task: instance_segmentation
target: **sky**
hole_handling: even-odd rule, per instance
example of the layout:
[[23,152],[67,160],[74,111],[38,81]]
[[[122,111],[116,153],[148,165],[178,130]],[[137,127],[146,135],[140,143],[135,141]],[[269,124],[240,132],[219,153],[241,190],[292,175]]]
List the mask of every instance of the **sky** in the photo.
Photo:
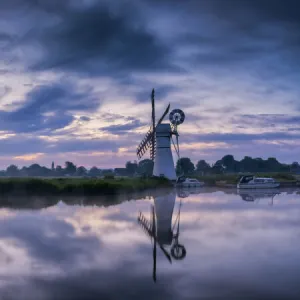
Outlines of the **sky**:
[[171,109],[180,108],[186,113],[185,122],[179,127],[181,156],[190,157],[194,163],[202,158],[211,163],[227,154],[232,154],[239,160],[246,156],[269,158],[276,157],[279,161],[289,163],[300,160],[299,148],[300,141],[300,4],[297,0],[69,0],[0,0],[0,168],[6,168],[9,164],[28,165],[35,163],[50,166],[52,161],[61,165],[67,160],[88,167],[96,166],[100,168],[121,167],[128,161],[136,160],[136,148],[149,128],[151,120],[151,107],[150,96],[152,87],[156,89],[156,116],[160,117],[167,105],[171,102]]

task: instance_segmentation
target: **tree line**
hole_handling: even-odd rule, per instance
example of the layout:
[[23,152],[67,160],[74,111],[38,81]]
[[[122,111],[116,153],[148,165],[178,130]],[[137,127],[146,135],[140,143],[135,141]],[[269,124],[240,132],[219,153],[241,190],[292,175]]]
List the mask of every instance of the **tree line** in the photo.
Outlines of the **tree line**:
[[[148,159],[143,159],[145,160],[131,162],[131,161],[126,162],[125,167],[112,169],[100,169],[95,166],[89,169],[82,166],[77,167],[73,162],[66,161],[63,167],[59,165],[55,166],[53,161],[51,168],[34,164],[28,167],[24,167],[20,168],[15,165],[10,165],[6,170],[0,171],[0,176],[19,177],[50,177],[73,176],[88,177],[111,176],[143,176],[147,177],[152,176],[154,164],[152,160]],[[199,175],[228,173],[253,172],[295,172],[300,173],[300,166],[298,162],[294,162],[291,164],[280,163],[276,158],[271,157],[267,159],[257,158],[246,156],[241,161],[235,160],[234,155],[225,155],[222,159],[218,160],[214,163],[210,164],[204,160],[200,160],[195,164],[187,157],[183,157],[178,160],[176,164],[176,171],[177,175],[182,175],[195,174]]]
[[[253,158],[249,156],[245,156],[241,161],[235,160],[233,155],[228,154],[223,157],[212,164],[210,164],[204,160],[200,160],[195,164],[187,157],[183,157],[178,160],[176,164],[176,171],[177,175],[205,175],[212,174],[235,173],[244,173],[275,172],[289,172],[300,173],[300,166],[298,162],[294,162],[291,164],[280,163],[276,158],[272,157],[267,159],[257,158]],[[154,162],[152,160],[146,159],[139,162],[127,162],[124,172],[131,175],[136,174],[148,176],[152,175]]]
[[39,164],[32,164],[32,166],[19,168],[19,167],[13,164],[9,166],[4,170],[0,171],[0,176],[19,177],[38,177],[36,176],[44,177],[77,176],[88,176],[86,175],[94,176],[98,176],[102,175],[101,170],[96,167],[92,167],[91,169],[87,169],[83,166],[77,167],[73,162],[67,161],[63,167],[59,165],[55,166],[53,161],[50,169],[44,166],[40,166]]
[[180,158],[177,162],[176,166],[176,170],[177,174],[190,174],[195,173],[203,175],[204,174],[211,174],[234,173],[242,173],[277,172],[300,172],[300,167],[298,162],[294,162],[291,164],[280,163],[276,158],[272,157],[267,159],[257,158],[253,158],[249,156],[245,156],[241,161],[235,160],[234,156],[229,154],[225,156],[211,165],[204,160],[199,160],[195,165],[190,159],[186,157]]

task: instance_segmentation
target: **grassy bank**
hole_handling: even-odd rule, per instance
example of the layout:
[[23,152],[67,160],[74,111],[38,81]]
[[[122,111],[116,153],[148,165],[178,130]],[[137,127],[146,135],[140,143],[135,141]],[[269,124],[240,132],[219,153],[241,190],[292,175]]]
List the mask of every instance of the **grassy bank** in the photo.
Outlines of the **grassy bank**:
[[[213,175],[195,176],[198,180],[202,181],[207,185],[212,186],[216,186],[220,184],[218,183],[233,184],[237,184],[241,176],[242,175],[236,174],[221,174],[219,175]],[[285,173],[261,173],[255,174],[256,173],[252,174],[258,177],[269,177],[273,178],[282,183],[294,182],[296,183],[297,182],[297,178],[293,174]]]
[[[171,187],[172,185],[167,179],[159,178],[150,178],[146,179],[138,178],[126,178],[116,179],[110,178],[102,179],[80,178],[10,178],[0,178],[0,196],[9,195],[72,195],[81,195],[94,196],[109,195],[130,194],[139,193],[145,191]],[[238,181],[241,175],[235,174],[224,174],[220,175],[215,175],[195,176],[198,180],[202,181],[208,186],[222,186],[222,184],[235,185]],[[264,177],[272,177],[282,183],[295,183],[300,181],[294,175],[285,173],[271,173],[267,174],[257,174],[257,176]]]
[[169,187],[171,184],[168,180],[160,178],[143,179],[139,178],[113,179],[88,179],[84,178],[80,179],[70,178],[41,179],[35,178],[0,178],[0,195],[15,194],[20,195],[114,195],[122,193],[131,193],[143,191],[149,189]]

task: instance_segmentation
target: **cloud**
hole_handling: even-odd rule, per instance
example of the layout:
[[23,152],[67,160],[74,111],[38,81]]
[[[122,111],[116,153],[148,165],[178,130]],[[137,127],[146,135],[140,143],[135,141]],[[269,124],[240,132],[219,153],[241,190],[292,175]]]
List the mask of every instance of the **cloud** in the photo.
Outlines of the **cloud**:
[[87,122],[91,120],[91,118],[86,116],[81,116],[80,118],[80,122],[81,121]]
[[[164,100],[171,94],[175,92],[180,90],[177,86],[169,84],[163,84],[147,82],[147,81],[142,82],[141,83],[139,79],[135,84],[139,86],[142,86],[142,89],[140,91],[136,93],[136,100],[139,102],[148,102],[150,106],[151,100],[150,101],[151,97],[152,88],[151,84],[152,84],[154,89],[155,89],[155,95],[156,103],[159,103]],[[169,102],[172,99],[168,98]]]
[[300,117],[295,115],[279,114],[244,114],[242,115],[238,115],[232,118],[230,121],[233,124],[238,124],[242,125],[242,128],[270,128],[280,127],[285,130],[292,131],[296,131],[292,129],[300,123]]
[[203,1],[156,1],[155,6],[173,8],[169,11],[169,15],[174,14],[177,20],[180,20],[181,27],[173,37],[174,47],[181,49],[181,59],[187,68],[200,67],[207,72],[217,70],[232,75],[238,71],[244,73],[245,71],[256,76],[268,78],[285,74],[297,76],[297,70],[300,66],[299,37],[300,13],[298,0],[291,0],[286,2],[276,1],[274,5],[270,5],[270,1],[266,0],[260,1],[245,0],[237,1],[233,0],[225,1],[221,0]]
[[101,131],[108,132],[117,135],[123,134],[136,129],[143,126],[148,125],[144,123],[143,123],[139,120],[136,119],[129,122],[129,123],[117,125],[112,125],[100,128]]
[[34,88],[27,94],[20,107],[12,111],[0,111],[0,130],[16,132],[16,133],[43,132],[51,132],[55,130],[63,128],[70,124],[74,119],[72,112],[75,111],[80,111],[82,112],[95,110],[100,104],[97,98],[90,94],[90,90],[78,91],[72,82],[56,82],[55,83],[38,86]]
[[5,86],[1,87],[0,85],[0,100],[2,99],[12,91],[12,88],[8,86]]
[[38,260],[43,264],[45,263],[51,266],[55,265],[59,268],[62,264],[71,266],[77,263],[79,258],[83,258],[84,255],[88,261],[92,260],[95,255],[99,250],[101,244],[99,240],[94,237],[80,237],[76,236],[73,226],[63,221],[55,219],[47,218],[37,215],[35,216],[20,216],[15,218],[13,223],[10,219],[5,219],[1,221],[1,225],[0,236],[12,238],[22,244],[22,245],[28,252],[30,256]]
[[284,132],[267,132],[265,133],[258,133],[254,134],[242,133],[209,133],[205,134],[185,135],[185,140],[195,141],[216,142],[245,142],[249,141],[270,140],[278,141],[279,140],[300,140],[300,134],[292,134]]
[[[63,2],[55,1],[52,5],[50,1],[43,1],[27,6],[26,12],[29,16],[30,25],[27,33],[18,39],[18,46],[14,44],[10,47],[23,47],[25,52],[27,48],[32,52],[36,52],[35,56],[29,55],[25,63],[31,71],[52,70],[69,71],[92,76],[126,77],[129,71],[148,71],[157,72],[163,70],[175,70],[176,68],[170,57],[173,50],[149,30],[134,5],[118,2],[116,6],[110,6],[105,1],[88,4],[82,3],[77,5],[69,1]],[[16,11],[21,9],[25,10],[24,6],[17,7],[17,1],[13,6]],[[35,24],[41,19],[45,20],[42,25]]]
[[[0,2],[0,54],[4,61],[0,63],[0,81],[4,81],[4,87],[0,89],[1,106],[0,117],[0,131],[20,135],[4,139],[1,153],[15,157],[33,157],[38,153],[46,153],[43,159],[49,156],[96,151],[106,153],[105,160],[112,152],[116,153],[120,147],[130,149],[141,140],[135,131],[150,121],[150,94],[152,87],[156,89],[157,118],[169,101],[172,108],[179,107],[186,112],[186,120],[180,129],[182,142],[191,145],[196,142],[225,144],[241,155],[245,153],[245,145],[261,145],[254,152],[264,154],[271,149],[266,143],[277,143],[276,149],[282,149],[293,141],[298,142],[298,117],[294,115],[294,108],[299,109],[300,92],[298,78],[300,64],[299,45],[299,2],[292,0],[284,2],[276,1],[271,5],[269,0],[226,0],[183,1],[179,0],[104,1],[13,0]],[[201,156],[204,150],[186,148],[185,155]],[[211,155],[229,150],[217,146],[215,152],[211,151]],[[287,152],[277,154],[289,160]],[[129,149],[126,153],[128,160],[132,154]],[[117,115],[110,112],[122,112]]]
[[96,151],[108,151],[117,152],[120,147],[128,142],[121,138],[116,141],[108,139],[109,138],[103,139],[73,139],[67,140],[63,139],[55,141],[50,141],[37,137],[30,136],[24,135],[16,135],[1,140],[0,155],[7,156],[5,155],[19,156],[27,154],[33,154],[40,153],[56,155],[59,153],[73,152]]

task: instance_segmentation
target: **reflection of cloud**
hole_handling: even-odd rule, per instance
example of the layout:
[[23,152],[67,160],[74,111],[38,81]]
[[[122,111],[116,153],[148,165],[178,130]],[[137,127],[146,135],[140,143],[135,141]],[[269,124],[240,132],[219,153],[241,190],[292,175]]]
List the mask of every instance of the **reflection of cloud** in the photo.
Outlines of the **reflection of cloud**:
[[[188,254],[184,261],[169,264],[167,260],[158,260],[159,280],[154,287],[151,276],[152,268],[152,245],[138,225],[136,219],[139,211],[149,217],[149,200],[131,201],[105,208],[93,206],[65,205],[61,202],[56,206],[38,211],[20,210],[7,217],[10,211],[0,211],[4,217],[0,219],[0,252],[4,253],[0,265],[0,279],[6,278],[1,284],[0,298],[9,299],[107,299],[119,299],[121,295],[123,299],[178,299],[206,297],[213,298],[224,297],[234,299],[246,294],[254,297],[271,299],[274,294],[283,298],[296,299],[299,291],[298,279],[300,274],[299,261],[299,230],[300,200],[299,195],[286,193],[280,194],[272,208],[266,202],[250,203],[243,201],[235,191],[225,193],[221,191],[206,192],[204,188],[202,193],[182,199],[180,230],[180,242],[185,245]],[[18,275],[27,275],[19,280]],[[80,203],[79,198],[73,203]],[[177,210],[179,202],[175,204]]]
[[72,226],[66,222],[57,220],[50,217],[46,218],[38,215],[27,215],[23,216],[17,216],[8,220],[1,220],[1,225],[0,234],[1,238],[10,239],[15,241],[20,249],[24,249],[32,262],[34,266],[39,264],[45,268],[49,268],[58,270],[64,266],[68,266],[72,268],[74,264],[81,265],[87,263],[92,263],[101,247],[99,240],[92,237],[79,237],[74,234],[74,230]]

